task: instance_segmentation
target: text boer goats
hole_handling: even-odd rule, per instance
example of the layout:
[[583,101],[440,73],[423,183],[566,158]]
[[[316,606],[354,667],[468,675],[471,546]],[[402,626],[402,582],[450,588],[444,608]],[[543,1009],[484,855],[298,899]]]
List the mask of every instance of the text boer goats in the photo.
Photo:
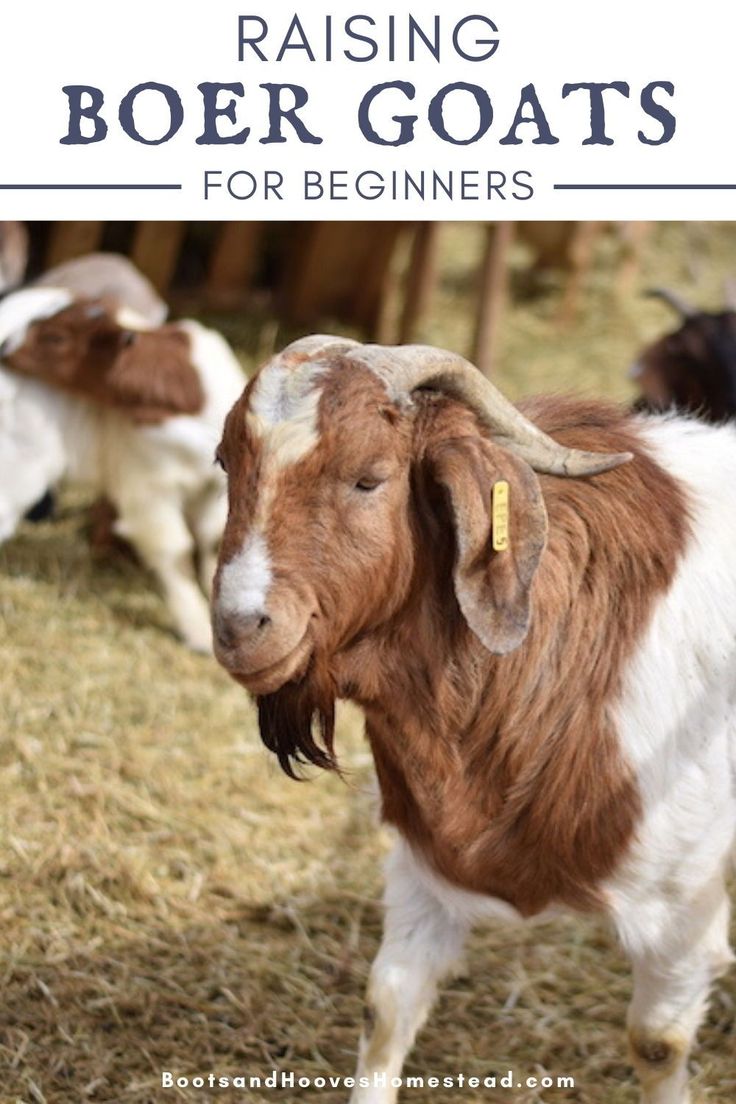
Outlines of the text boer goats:
[[[724,876],[736,829],[736,562],[732,554],[736,523],[736,433],[678,418],[640,418],[601,403],[539,398],[516,410],[467,361],[437,349],[365,346],[329,336],[296,342],[259,371],[229,415],[218,455],[229,476],[229,511],[214,588],[213,621],[217,658],[257,699],[262,738],[289,774],[300,761],[334,768],[333,723],[335,698],[351,698],[363,707],[381,791],[383,818],[399,831],[388,869],[384,941],[372,969],[358,1072],[397,1075],[441,979],[454,965],[470,926],[487,916],[519,921],[559,907],[602,911],[613,921],[633,964],[634,994],[629,1013],[629,1037],[646,1104],[686,1104],[688,1055],[714,978],[731,962]],[[358,1087],[353,1104],[390,1104],[396,1090]],[[507,519],[491,507],[495,488],[509,491]],[[509,523],[506,542],[494,522]]]
[[[502,145],[557,145],[571,118],[578,131],[573,140],[584,145],[612,145],[618,139],[656,146],[670,143],[676,131],[675,86],[671,80],[638,78],[631,84],[624,73],[608,74],[605,81],[590,80],[591,74],[575,74],[552,89],[535,85],[529,72],[509,83],[504,64],[496,68],[495,57],[504,36],[490,16],[457,11],[450,15],[416,16],[409,12],[377,19],[361,13],[315,18],[313,12],[246,14],[237,17],[236,55],[250,82],[205,80],[196,85],[200,103],[192,115],[190,91],[151,79],[116,94],[112,105],[103,87],[66,80],[61,90],[67,96],[68,126],[61,143],[76,146],[105,141],[110,127],[118,124],[123,135],[141,144],[158,145],[176,138],[187,124],[196,128],[198,146],[238,145],[257,140],[265,146],[293,141],[317,146],[330,137],[345,142],[344,122],[352,119],[364,140],[376,146],[402,146],[426,138],[464,147],[490,137]],[[340,80],[345,112],[335,110],[335,97],[320,90],[313,97],[308,86],[315,68],[334,63],[353,70],[347,80]],[[417,63],[442,69],[442,77],[427,84]],[[371,64],[383,69],[381,81],[372,75]],[[555,23],[552,33],[554,41],[563,30]],[[151,110],[164,121],[150,123]],[[296,80],[281,81],[282,69]]]
[[[359,132],[369,144],[387,147],[403,146],[428,133],[448,144],[466,147],[494,135],[500,146],[538,145],[555,146],[561,141],[553,131],[563,126],[563,109],[557,107],[552,116],[548,99],[545,108],[534,84],[526,84],[509,98],[502,98],[483,85],[459,81],[444,84],[425,97],[410,80],[394,80],[372,86],[361,97],[355,109]],[[203,146],[242,145],[256,137],[252,132],[253,122],[259,123],[258,142],[265,145],[282,144],[290,140],[315,146],[323,143],[322,128],[308,112],[309,94],[304,85],[262,82],[255,88],[238,83],[203,82],[196,86],[202,101],[194,125],[201,130],[194,141]],[[159,146],[177,137],[185,124],[185,106],[180,91],[167,84],[150,81],[133,86],[110,112],[103,89],[87,84],[67,84],[62,89],[67,98],[68,131],[59,141],[66,145],[86,145],[106,140],[111,116],[116,115],[122,133],[137,143]],[[640,143],[654,147],[668,143],[676,133],[676,118],[667,106],[675,92],[672,82],[654,81],[637,90],[624,80],[609,82],[566,82],[557,93],[561,102],[569,99],[578,104],[579,140],[582,145],[614,145],[617,137],[629,136],[608,134],[606,110],[612,99],[637,100],[628,123]],[[163,111],[164,123],[154,131],[140,124],[135,114],[154,104]]]

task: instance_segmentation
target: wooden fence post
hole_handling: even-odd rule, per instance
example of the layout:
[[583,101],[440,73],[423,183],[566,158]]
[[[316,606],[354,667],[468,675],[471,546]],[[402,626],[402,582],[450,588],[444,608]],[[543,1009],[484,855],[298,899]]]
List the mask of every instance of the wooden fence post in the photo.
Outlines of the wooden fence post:
[[168,291],[175,272],[186,227],[186,223],[170,221],[168,222],[140,222],[136,228],[131,253],[131,260],[151,281],[158,292],[165,296]]
[[51,268],[67,260],[98,250],[100,246],[104,227],[104,223],[100,221],[66,221],[53,224],[44,262],[45,268]]
[[499,222],[488,226],[486,244],[482,264],[473,357],[474,363],[483,374],[490,377],[494,368],[501,320],[507,294],[508,253],[513,240],[515,227],[513,222]]

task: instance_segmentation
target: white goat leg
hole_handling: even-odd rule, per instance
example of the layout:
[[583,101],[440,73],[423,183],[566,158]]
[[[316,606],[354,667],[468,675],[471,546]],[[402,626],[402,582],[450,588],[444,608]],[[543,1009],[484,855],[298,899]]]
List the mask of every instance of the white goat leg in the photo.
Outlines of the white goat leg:
[[634,992],[628,1015],[628,1030],[632,1057],[642,1088],[642,1104],[691,1104],[688,1083],[688,1057],[698,1029],[706,1011],[710,989],[714,980],[727,969],[732,959],[729,947],[729,898],[720,877],[690,901],[672,901],[670,911],[673,931],[654,947],[643,949],[631,955],[634,978]]
[[121,515],[115,529],[133,544],[144,562],[156,575],[164,591],[165,598],[177,629],[185,643],[195,651],[207,654],[212,651],[212,637],[208,603],[198,585],[193,564],[194,541],[182,511],[171,498],[152,498],[143,503],[139,501],[117,503]]
[[387,864],[386,877],[384,934],[380,949],[371,969],[355,1086],[349,1104],[394,1104],[399,1092],[390,1082],[400,1076],[405,1058],[434,1001],[438,983],[457,966],[468,930],[467,922],[455,918],[411,875],[410,868],[401,858],[402,849],[398,848]]

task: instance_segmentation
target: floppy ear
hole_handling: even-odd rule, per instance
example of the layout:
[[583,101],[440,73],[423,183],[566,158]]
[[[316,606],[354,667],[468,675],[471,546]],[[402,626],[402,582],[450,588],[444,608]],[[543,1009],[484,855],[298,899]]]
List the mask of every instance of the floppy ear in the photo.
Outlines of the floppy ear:
[[192,363],[189,339],[185,333],[173,326],[164,326],[157,329],[128,334],[111,370],[106,374],[105,383],[111,399],[128,408],[133,419],[142,423],[154,423],[172,415],[191,415],[199,413],[204,405],[205,398],[200,377]]
[[[547,537],[547,516],[537,476],[525,462],[484,438],[467,436],[443,441],[429,449],[427,456],[433,477],[448,493],[456,540],[456,554],[453,575],[456,598],[467,624],[491,653],[503,655],[517,647],[527,635],[530,618],[530,589]],[[498,530],[494,541],[493,502],[494,485],[505,481],[508,485],[508,541],[505,550],[494,550],[494,543],[503,543]]]

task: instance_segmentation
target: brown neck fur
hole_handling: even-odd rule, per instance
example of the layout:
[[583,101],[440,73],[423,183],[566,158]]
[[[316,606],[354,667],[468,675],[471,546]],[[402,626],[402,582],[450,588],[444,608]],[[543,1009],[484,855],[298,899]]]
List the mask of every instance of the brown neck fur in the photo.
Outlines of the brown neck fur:
[[549,540],[534,582],[532,626],[521,648],[502,658],[490,656],[464,623],[449,583],[454,552],[451,524],[427,488],[417,484],[414,578],[401,613],[337,659],[340,689],[364,705],[382,795],[383,813],[444,877],[461,887],[507,900],[528,916],[555,902],[586,909],[598,904],[597,886],[612,873],[630,843],[642,810],[636,783],[621,754],[611,708],[620,690],[623,668],[648,622],[655,599],[670,583],[687,534],[687,503],[679,486],[647,457],[634,425],[613,408],[553,399],[526,405],[526,414],[558,439],[575,447],[637,453],[636,462],[594,479],[594,493],[590,481],[540,478],[550,521]]

